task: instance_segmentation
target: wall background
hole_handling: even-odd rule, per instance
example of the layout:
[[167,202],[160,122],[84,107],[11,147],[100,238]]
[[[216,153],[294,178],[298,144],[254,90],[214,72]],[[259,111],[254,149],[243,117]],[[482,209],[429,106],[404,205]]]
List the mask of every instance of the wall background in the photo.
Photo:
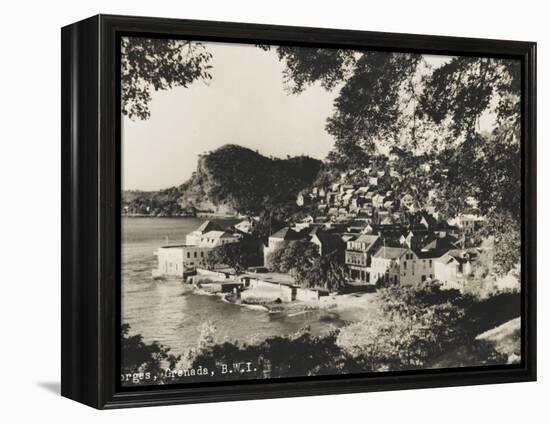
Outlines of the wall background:
[[[549,255],[548,240],[550,227],[544,220],[549,211],[549,190],[545,183],[550,177],[545,158],[550,158],[549,146],[545,143],[549,126],[543,118],[549,115],[548,81],[545,77],[550,70],[547,45],[550,41],[545,3],[531,0],[482,2],[471,0],[448,2],[420,0],[410,1],[353,2],[348,0],[307,2],[280,0],[269,2],[239,1],[190,1],[96,0],[92,2],[21,1],[3,3],[0,57],[0,125],[1,243],[0,336],[1,417],[4,422],[56,421],[85,423],[101,421],[106,423],[133,422],[276,422],[390,422],[454,423],[483,422],[516,423],[522,421],[541,422],[548,398],[542,394],[549,391],[547,354],[549,327],[548,310],[543,306],[548,300],[544,262]],[[99,412],[58,396],[60,341],[60,32],[60,27],[100,12],[105,13],[327,27],[365,30],[526,40],[539,42],[538,116],[539,258],[543,259],[539,271],[539,383],[423,390],[154,408]]]

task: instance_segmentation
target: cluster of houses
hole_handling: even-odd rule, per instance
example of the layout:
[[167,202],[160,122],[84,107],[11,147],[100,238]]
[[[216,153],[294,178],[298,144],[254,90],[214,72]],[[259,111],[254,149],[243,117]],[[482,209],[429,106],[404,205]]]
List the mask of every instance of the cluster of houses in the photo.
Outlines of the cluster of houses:
[[[404,192],[402,182],[404,177],[396,170],[395,163],[404,154],[399,148],[393,148],[383,163],[377,167],[368,167],[341,173],[339,181],[326,186],[315,186],[299,193],[295,203],[300,207],[306,207],[313,211],[319,221],[326,220],[343,222],[354,219],[381,224],[389,224],[402,222],[405,213],[419,211],[422,207],[415,198],[415,187],[408,187]],[[421,165],[419,172],[429,172],[429,164]]]
[[444,221],[438,221],[426,211],[419,211],[413,215],[409,224],[361,224],[356,222],[346,223],[310,223],[306,226],[300,224],[282,229],[269,237],[268,244],[264,250],[264,260],[268,268],[270,254],[286,241],[299,240],[307,240],[318,246],[320,255],[326,255],[337,251],[343,257],[350,283],[376,285],[384,284],[417,285],[429,281],[438,281],[443,288],[463,289],[468,280],[478,268],[491,269],[493,248],[490,243],[474,247],[465,247],[465,235],[472,233],[472,222],[480,222],[470,216],[458,217],[456,226]]
[[[367,168],[341,173],[339,181],[327,186],[315,186],[299,193],[295,203],[305,211],[305,217],[271,234],[266,241],[257,241],[263,252],[263,275],[256,272],[248,276],[243,288],[268,286],[292,288],[282,297],[293,299],[299,287],[294,286],[289,275],[269,273],[271,255],[288,241],[306,241],[316,245],[320,256],[334,254],[346,268],[350,285],[378,285],[382,284],[413,285],[436,281],[444,288],[462,290],[478,269],[491,270],[493,250],[490,242],[474,244],[465,242],[476,234],[483,218],[473,214],[462,214],[449,221],[441,219],[434,207],[430,206],[433,193],[429,194],[428,205],[421,206],[416,199],[415,187],[406,187],[402,177],[395,169],[395,163],[405,154],[394,147],[376,168]],[[217,247],[229,243],[234,243],[251,236],[259,220],[257,217],[247,217],[230,228],[223,228],[208,220],[198,228],[187,235],[185,244],[161,247],[157,250],[158,268],[152,272],[154,276],[167,275],[183,276],[190,272],[205,272],[208,252]],[[427,165],[414,172],[429,172]],[[310,294],[300,292],[302,297]]]
[[[320,256],[335,254],[346,267],[350,285],[378,285],[382,284],[413,285],[436,281],[444,288],[462,290],[471,276],[481,267],[491,269],[493,248],[490,243],[474,247],[464,247],[465,236],[472,233],[480,219],[474,215],[461,215],[451,222],[438,220],[424,209],[409,215],[409,224],[378,224],[359,221],[337,222],[318,222],[309,218],[285,227],[269,236],[266,245],[262,244],[264,261],[263,272],[259,273],[256,266],[252,279],[254,287],[274,285],[280,288],[294,286],[287,275],[269,273],[271,254],[288,242],[302,240],[316,245]],[[247,218],[227,230],[210,221],[206,221],[198,228],[187,235],[185,244],[164,246],[157,249],[158,268],[153,271],[154,276],[166,275],[183,276],[190,271],[205,271],[207,254],[217,246],[237,242],[252,232],[257,222],[257,218]]]

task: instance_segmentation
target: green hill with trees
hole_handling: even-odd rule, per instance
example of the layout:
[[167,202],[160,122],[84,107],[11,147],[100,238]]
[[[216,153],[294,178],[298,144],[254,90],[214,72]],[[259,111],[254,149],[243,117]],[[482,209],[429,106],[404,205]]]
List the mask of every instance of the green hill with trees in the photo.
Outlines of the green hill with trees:
[[232,144],[228,144],[200,156],[197,164],[197,168],[188,181],[179,186],[153,192],[127,191],[123,193],[123,212],[132,215],[177,216],[188,215],[201,211],[224,214],[239,214],[257,215],[269,208],[275,208],[294,203],[297,195],[302,189],[309,187],[316,178],[323,165],[321,161],[306,156],[290,157],[283,159],[266,157],[257,152],[244,147]]

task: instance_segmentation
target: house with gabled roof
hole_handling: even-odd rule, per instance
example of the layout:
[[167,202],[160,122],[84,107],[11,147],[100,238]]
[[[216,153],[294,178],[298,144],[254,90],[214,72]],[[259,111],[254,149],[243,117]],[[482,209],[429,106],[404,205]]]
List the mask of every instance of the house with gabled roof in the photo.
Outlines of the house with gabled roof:
[[268,242],[267,246],[264,246],[264,266],[269,267],[269,256],[276,250],[281,247],[284,242],[300,240],[306,239],[308,237],[307,230],[302,232],[302,231],[299,232],[294,230],[289,227],[284,227],[268,237]]
[[359,234],[359,235],[351,238],[347,241],[345,259],[345,263],[349,271],[350,278],[355,282],[370,283],[370,276],[371,254],[382,244],[382,240],[379,235]]
[[448,289],[463,290],[469,277],[473,274],[474,266],[472,259],[465,251],[456,250],[450,251],[435,260],[434,269],[434,277],[440,284],[442,289]]
[[435,279],[435,261],[450,251],[446,245],[430,249],[412,249],[407,246],[399,247],[393,247],[383,246],[372,256],[371,274],[377,281],[386,284],[415,285],[419,285],[427,281]]
[[328,233],[317,229],[311,235],[310,241],[318,247],[320,256],[323,256],[335,253],[342,256],[345,249],[345,244],[340,235],[332,233]]
[[382,284],[384,285],[393,284],[397,285],[402,283],[401,272],[407,272],[407,264],[410,270],[411,265],[408,265],[416,256],[412,250],[404,248],[381,246],[372,257],[371,268],[371,281],[376,284]]
[[185,244],[167,245],[159,247],[155,252],[158,264],[157,268],[153,270],[153,276],[172,275],[182,277],[188,272],[195,270],[199,267],[205,266],[208,254],[214,248],[230,243],[238,242],[241,238],[242,234],[232,232],[224,230],[218,225],[210,221],[204,221],[198,228],[187,235]]
[[200,244],[200,240],[203,235],[204,234],[210,231],[220,231],[223,229],[219,225],[209,220],[206,220],[195,230],[186,235],[186,245],[196,245]]
[[221,230],[213,230],[205,233],[201,236],[199,244],[201,246],[214,248],[225,244],[232,243],[239,241],[240,237],[236,234],[231,233],[227,231]]

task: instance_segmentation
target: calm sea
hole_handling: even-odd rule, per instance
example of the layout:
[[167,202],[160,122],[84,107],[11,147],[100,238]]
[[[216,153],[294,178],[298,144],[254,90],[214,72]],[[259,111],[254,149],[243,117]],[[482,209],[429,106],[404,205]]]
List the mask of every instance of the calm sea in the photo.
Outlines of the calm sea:
[[[327,328],[327,323],[320,320],[325,314],[315,312],[289,317],[272,315],[225,302],[214,296],[208,296],[191,293],[180,279],[155,280],[151,279],[151,270],[156,267],[156,258],[153,253],[160,245],[184,242],[186,234],[198,227],[204,220],[196,218],[123,218],[122,246],[122,322],[130,324],[132,334],[140,333],[146,342],[157,341],[171,348],[174,354],[184,353],[190,348],[196,346],[201,326],[207,320],[213,322],[217,329],[217,338],[244,341],[262,340],[270,336],[290,334],[309,326],[312,332],[317,334]],[[236,220],[214,220],[223,225],[232,225]],[[332,324],[340,324],[337,318]]]

